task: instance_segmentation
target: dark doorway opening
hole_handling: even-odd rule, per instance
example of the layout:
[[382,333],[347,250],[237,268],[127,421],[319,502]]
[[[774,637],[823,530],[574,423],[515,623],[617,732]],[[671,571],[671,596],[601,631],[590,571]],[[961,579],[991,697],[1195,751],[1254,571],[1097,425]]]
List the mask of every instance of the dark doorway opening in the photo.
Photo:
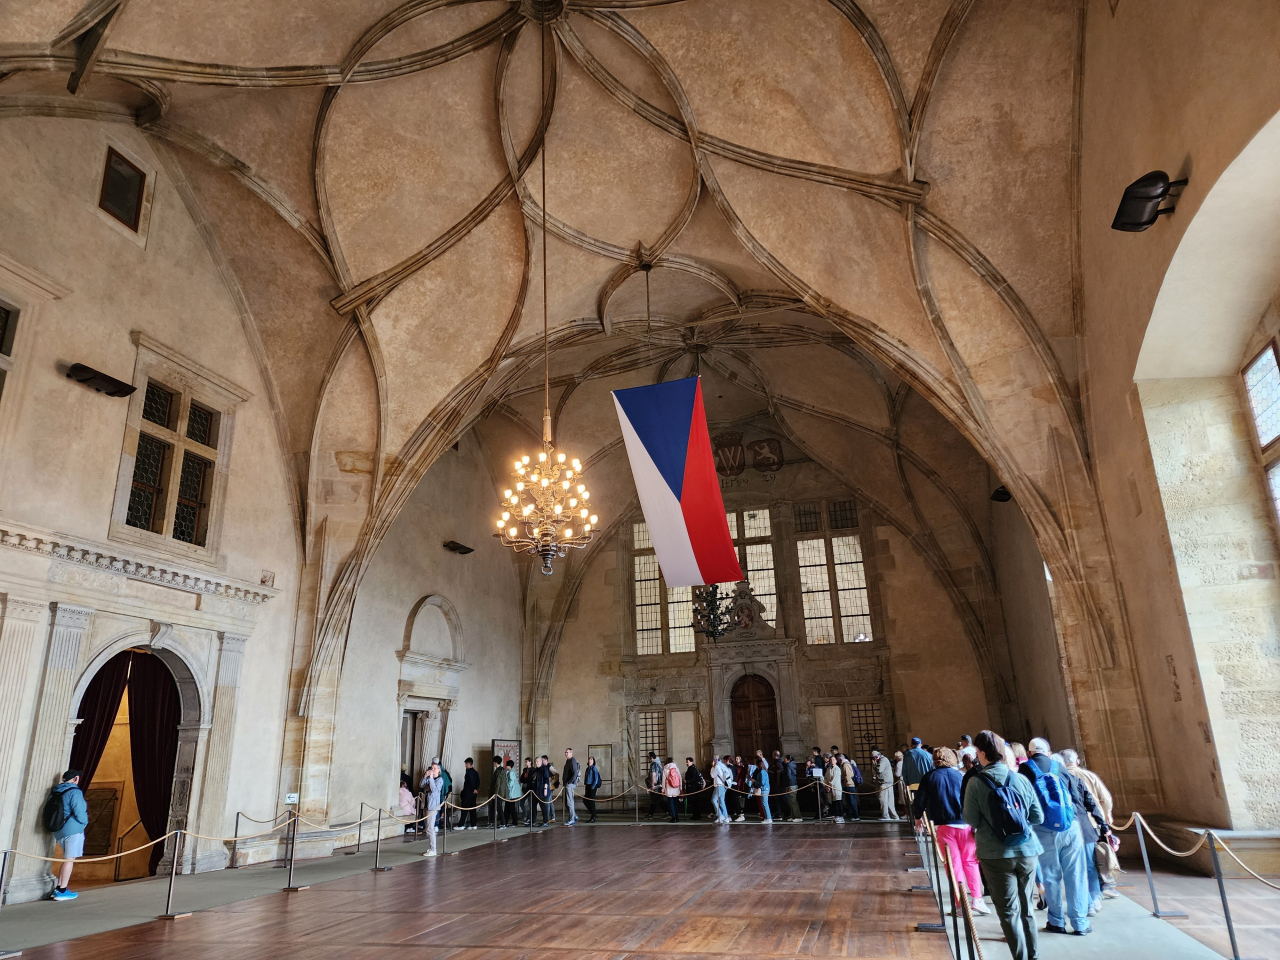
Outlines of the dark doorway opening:
[[[78,710],[79,723],[73,740],[70,767],[84,771],[81,780],[89,813],[85,857],[112,855],[136,848],[167,833],[173,789],[182,701],[173,674],[160,658],[145,650],[125,650],[104,664],[87,685]],[[154,874],[165,850],[162,843],[120,859],[81,866],[77,875],[90,882],[133,879]]]
[[732,688],[731,699],[733,723],[734,751],[745,758],[753,756],[757,749],[763,750],[767,758],[772,751],[781,749],[778,725],[776,696],[772,685],[761,676],[748,674],[739,679]]

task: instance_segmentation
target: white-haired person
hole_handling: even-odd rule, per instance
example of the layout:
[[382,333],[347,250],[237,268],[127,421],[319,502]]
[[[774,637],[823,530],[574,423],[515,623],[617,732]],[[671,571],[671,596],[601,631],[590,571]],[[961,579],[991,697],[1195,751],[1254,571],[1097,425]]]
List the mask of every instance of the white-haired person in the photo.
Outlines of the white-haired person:
[[1098,868],[1096,848],[1099,842],[1106,843],[1110,830],[1113,798],[1102,780],[1094,773],[1080,766],[1078,753],[1068,747],[1060,752],[1063,765],[1072,782],[1072,792],[1076,815],[1080,823],[1085,848],[1091,917],[1098,912],[1103,898],[1113,899],[1119,896],[1112,876],[1102,874]]
[[1048,912],[1048,922],[1044,932],[1083,936],[1092,932],[1089,916],[1090,908],[1085,846],[1080,824],[1076,818],[1070,777],[1062,764],[1053,759],[1049,742],[1043,738],[1033,738],[1028,745],[1028,760],[1019,766],[1018,773],[1030,780],[1043,811],[1043,822],[1035,826],[1035,833],[1044,851],[1039,855],[1040,876],[1044,886]]

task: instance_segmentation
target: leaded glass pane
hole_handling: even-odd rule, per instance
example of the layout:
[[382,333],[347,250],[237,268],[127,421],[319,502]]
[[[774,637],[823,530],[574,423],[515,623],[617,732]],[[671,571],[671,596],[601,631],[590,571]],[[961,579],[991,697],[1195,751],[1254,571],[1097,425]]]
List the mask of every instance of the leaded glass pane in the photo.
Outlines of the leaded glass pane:
[[12,344],[12,337],[16,324],[14,323],[15,313],[9,308],[0,305],[0,353],[7,356],[11,354]]
[[652,655],[662,653],[660,572],[656,556],[652,555],[633,556],[634,568],[636,635],[637,651],[638,655]]
[[812,539],[797,542],[803,609],[807,642],[811,644],[831,644],[836,642],[831,606],[830,578],[827,563],[825,539]]
[[771,536],[770,515],[768,509],[757,509],[743,512],[743,539],[747,539]]
[[148,382],[144,396],[143,419],[165,427],[170,427],[172,407],[174,396],[171,392],[152,382]]
[[178,501],[175,514],[173,537],[184,542],[203,545],[205,537],[205,511],[207,507],[206,485],[211,465],[207,460],[185,451],[179,480]]
[[764,619],[771,624],[776,621],[776,591],[773,552],[771,543],[748,544],[745,548],[746,555],[747,577],[753,588],[756,597],[764,607]]
[[1270,491],[1278,513],[1280,515],[1280,462],[1267,469],[1267,477]]
[[206,446],[214,446],[213,429],[214,415],[209,411],[192,403],[189,410],[187,432],[187,437]]
[[635,550],[652,549],[652,544],[646,523],[643,522],[633,523],[633,545]]
[[794,506],[794,521],[796,533],[816,532],[821,529],[821,515],[818,504],[798,504]]
[[136,453],[130,498],[126,516],[126,525],[156,532],[163,519],[160,503],[161,487],[168,445],[145,434],[140,434]]
[[842,631],[845,642],[870,642],[873,638],[865,571],[859,535],[832,538],[832,547]]
[[835,501],[828,504],[828,513],[831,530],[836,530],[850,529],[858,526],[856,504],[852,499],[842,501]]
[[1245,370],[1244,379],[1260,443],[1264,447],[1280,436],[1280,373],[1274,349],[1269,347]]
[[667,589],[669,649],[671,653],[690,652],[695,651],[695,640],[692,622],[693,613],[692,606],[692,588],[687,587],[671,587]]
[[736,513],[732,512],[727,512],[726,517],[730,532],[731,539],[736,540],[739,538],[738,518]]

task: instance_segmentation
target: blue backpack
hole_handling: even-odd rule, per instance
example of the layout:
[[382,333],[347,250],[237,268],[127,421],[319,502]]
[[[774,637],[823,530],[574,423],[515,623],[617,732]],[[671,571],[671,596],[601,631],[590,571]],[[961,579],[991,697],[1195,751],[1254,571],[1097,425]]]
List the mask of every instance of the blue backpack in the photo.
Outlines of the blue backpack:
[[1022,797],[1018,792],[1014,784],[1014,777],[1019,775],[1011,771],[1003,785],[999,784],[985,771],[979,770],[976,775],[984,780],[990,789],[988,800],[988,818],[994,833],[1007,847],[1025,841],[1029,835],[1030,827],[1026,815],[1026,806]]
[[1041,826],[1053,832],[1066,832],[1075,822],[1074,804],[1068,787],[1065,782],[1065,773],[1056,761],[1051,761],[1050,772],[1043,772],[1033,760],[1029,760],[1024,764],[1031,772],[1032,784],[1044,813],[1044,820]]

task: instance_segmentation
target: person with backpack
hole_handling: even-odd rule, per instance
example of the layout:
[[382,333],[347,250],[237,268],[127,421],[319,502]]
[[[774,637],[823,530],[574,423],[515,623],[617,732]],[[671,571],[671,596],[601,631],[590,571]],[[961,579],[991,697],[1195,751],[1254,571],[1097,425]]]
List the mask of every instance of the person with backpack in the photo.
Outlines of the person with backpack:
[[701,820],[701,792],[706,786],[705,778],[697,767],[693,757],[687,757],[684,778],[684,792],[687,798],[687,812],[690,820]]
[[660,781],[669,807],[670,823],[679,823],[678,810],[678,802],[682,789],[682,777],[678,766],[672,758],[668,757],[664,766]]
[[585,797],[584,802],[589,816],[587,822],[592,823],[597,822],[596,801],[597,792],[602,784],[602,777],[594,757],[590,756],[587,759],[587,765],[584,775]]
[[1031,783],[1044,812],[1043,823],[1034,828],[1043,850],[1038,860],[1048,908],[1046,932],[1066,934],[1071,931],[1080,936],[1091,933],[1086,855],[1081,828],[1076,816],[1069,775],[1062,764],[1052,758],[1050,744],[1045,738],[1034,738],[1028,745],[1028,760],[1020,765],[1019,772]]
[[858,804],[858,796],[856,788],[862,784],[862,778],[859,768],[847,755],[839,752],[838,756],[842,779],[842,789],[847,819],[854,820],[861,820]]
[[1004,761],[1005,741],[992,731],[984,730],[972,741],[978,758],[967,788],[962,787],[962,817],[973,828],[977,855],[985,882],[1014,960],[1035,960],[1039,955],[1037,930],[1033,904],[1037,863],[1043,848],[1033,828],[1044,820],[1044,812],[1030,782],[1010,770]]
[[45,829],[52,833],[55,841],[61,846],[63,859],[50,898],[56,901],[65,901],[77,898],[78,894],[68,889],[75,860],[83,855],[88,818],[84,795],[79,785],[82,774],[80,770],[70,769],[62,775],[61,782],[52,789],[42,811],[42,819]]
[[772,816],[768,801],[771,786],[769,773],[762,757],[758,757],[756,764],[751,769],[752,793],[757,797],[759,802],[762,822],[772,823]]

